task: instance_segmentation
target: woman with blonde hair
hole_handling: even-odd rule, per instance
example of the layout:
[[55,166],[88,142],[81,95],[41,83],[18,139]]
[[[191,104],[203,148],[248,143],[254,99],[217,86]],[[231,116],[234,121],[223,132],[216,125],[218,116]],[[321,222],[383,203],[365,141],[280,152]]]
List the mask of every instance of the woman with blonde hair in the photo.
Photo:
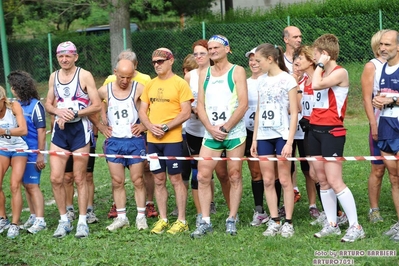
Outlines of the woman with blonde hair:
[[[4,150],[0,150],[0,234],[6,229],[8,229],[7,238],[16,238],[19,234],[19,229],[18,225],[23,204],[21,189],[22,180],[27,161],[28,153],[25,152],[15,151],[15,149],[20,149],[25,150],[29,148],[25,141],[21,136],[27,135],[27,126],[21,106],[19,102],[10,102],[6,95],[6,92],[4,88],[0,86],[0,147],[5,148]],[[11,205],[12,211],[12,219],[11,224],[6,215],[5,206],[5,196],[2,187],[4,178],[7,171],[10,166],[12,167],[12,171],[10,177]]]

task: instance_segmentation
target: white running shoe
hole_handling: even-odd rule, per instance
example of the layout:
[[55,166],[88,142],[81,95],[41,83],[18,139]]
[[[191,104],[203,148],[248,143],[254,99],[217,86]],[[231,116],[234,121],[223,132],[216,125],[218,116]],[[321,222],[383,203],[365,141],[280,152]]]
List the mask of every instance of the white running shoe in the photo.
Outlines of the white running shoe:
[[267,214],[266,212],[262,213],[260,213],[256,211],[254,211],[253,219],[250,224],[252,226],[260,226],[260,225],[268,222],[270,218]]
[[288,238],[293,236],[295,231],[293,225],[287,222],[285,222],[281,227],[279,233],[280,233],[282,237]]
[[29,233],[34,234],[35,234],[41,231],[46,229],[46,222],[44,220],[40,220],[36,219],[34,224],[29,228],[27,230]]
[[365,233],[361,225],[357,224],[359,225],[354,225],[349,228],[344,236],[341,240],[341,242],[353,242],[359,239],[361,239],[365,237]]
[[129,227],[130,225],[128,218],[122,218],[118,217],[114,219],[112,224],[106,227],[106,229],[110,231],[114,231],[120,228]]
[[341,233],[340,229],[338,225],[334,226],[333,227],[330,223],[326,223],[322,229],[322,230],[314,234],[314,237],[319,238],[320,238],[335,234],[336,235],[340,235]]
[[136,228],[139,230],[144,230],[148,228],[147,221],[146,217],[144,216],[139,218],[137,216],[136,221]]
[[281,226],[281,224],[277,224],[274,220],[270,219],[268,223],[268,225],[267,229],[263,233],[264,236],[274,236],[279,233]]

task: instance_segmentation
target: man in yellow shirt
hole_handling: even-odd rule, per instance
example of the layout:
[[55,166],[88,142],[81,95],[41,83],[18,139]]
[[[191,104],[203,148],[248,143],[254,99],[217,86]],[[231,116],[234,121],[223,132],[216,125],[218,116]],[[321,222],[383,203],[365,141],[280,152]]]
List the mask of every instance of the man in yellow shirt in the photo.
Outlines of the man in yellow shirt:
[[[146,214],[148,218],[153,217],[157,217],[158,213],[156,210],[153,199],[154,193],[154,178],[152,174],[149,170],[148,164],[146,162],[144,172],[144,179],[146,190],[147,195],[146,208]],[[145,86],[152,79],[149,75],[141,73],[137,69],[138,62],[137,57],[135,53],[129,49],[128,49],[121,52],[118,56],[117,60],[118,62],[123,59],[126,59],[132,61],[134,65],[134,72],[132,80],[137,82]],[[108,214],[108,218],[117,218],[117,213],[115,204],[113,204]],[[116,81],[116,76],[117,75],[113,74],[108,76],[106,80],[104,81],[103,86],[107,85],[109,83]]]
[[[139,116],[141,121],[148,130],[147,134],[148,150],[149,154],[155,153],[159,156],[182,156],[182,123],[190,117],[191,109],[191,104],[193,97],[189,84],[183,79],[173,73],[172,68],[174,61],[174,57],[171,51],[166,48],[159,48],[152,53],[152,61],[157,77],[151,80],[145,87],[141,97],[141,103],[139,111]],[[155,181],[155,194],[160,215],[160,219],[154,226],[150,233],[162,234],[168,228],[167,209],[167,202],[168,194],[166,186],[166,167],[170,179],[175,191],[176,198],[176,202],[178,209],[178,219],[167,232],[171,234],[188,231],[188,225],[185,219],[185,212],[187,196],[187,191],[184,185],[181,174],[182,170],[181,161],[175,160],[161,160],[159,170],[152,169]]]

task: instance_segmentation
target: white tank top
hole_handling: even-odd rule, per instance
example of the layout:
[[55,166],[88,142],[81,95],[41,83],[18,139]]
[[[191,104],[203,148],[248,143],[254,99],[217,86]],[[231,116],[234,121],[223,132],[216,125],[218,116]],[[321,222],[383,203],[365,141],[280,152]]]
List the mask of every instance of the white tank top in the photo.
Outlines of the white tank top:
[[244,119],[247,130],[254,131],[255,117],[258,101],[258,90],[257,90],[259,82],[259,78],[257,79],[249,78],[247,79],[248,97],[248,108],[244,116]]
[[[12,136],[1,135],[0,138],[0,147],[10,149],[28,149],[28,145],[22,137]],[[0,119],[0,128],[7,129],[13,129],[18,127],[16,119],[11,109],[7,108],[6,107],[6,111],[4,117]]]
[[[54,91],[55,95],[57,99],[57,108],[67,108],[76,111],[84,109],[88,107],[90,103],[89,95],[83,91],[80,85],[79,79],[80,67],[77,67],[76,71],[72,80],[68,83],[64,84],[59,81],[59,70],[55,72]],[[79,117],[67,122],[68,123],[72,123],[76,122],[80,120],[85,120],[88,124],[88,117]]]
[[124,99],[119,99],[115,97],[112,91],[112,83],[107,84],[108,100],[108,107],[107,111],[108,125],[112,127],[112,137],[119,138],[130,138],[134,137],[131,131],[131,126],[139,122],[139,118],[137,109],[134,101],[135,95],[137,88],[138,83],[134,81],[132,84],[129,95]]
[[[205,108],[209,120],[212,125],[222,125],[228,121],[238,106],[238,96],[235,84],[233,79],[233,75],[236,64],[226,73],[218,78],[211,75],[211,67],[208,68],[207,75],[204,83],[205,97]],[[242,118],[229,132],[226,139],[232,139],[246,137],[246,131],[244,119]],[[211,139],[213,138],[211,134],[206,130],[204,138]]]
[[[191,135],[198,137],[203,137],[205,133],[205,128],[200,120],[195,114],[191,113],[190,117],[186,122],[186,124],[185,131]],[[194,99],[194,100],[191,104],[192,108],[197,106],[198,92],[199,78],[198,71],[199,70],[195,69],[189,72],[190,74],[190,85],[189,83]]]

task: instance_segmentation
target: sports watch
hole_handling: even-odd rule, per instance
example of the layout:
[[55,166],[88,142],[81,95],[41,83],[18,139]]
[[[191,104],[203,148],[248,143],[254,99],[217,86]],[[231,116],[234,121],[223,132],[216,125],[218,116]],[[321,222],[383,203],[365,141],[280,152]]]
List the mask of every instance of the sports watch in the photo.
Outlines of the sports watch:
[[161,127],[161,128],[164,132],[168,132],[169,131],[169,127],[165,124],[164,123]]
[[315,65],[317,66],[324,70],[324,64],[320,62]]
[[78,111],[76,110],[72,111],[74,112],[74,117],[75,119],[78,118]]
[[397,104],[398,97],[397,96],[393,96],[392,99],[394,104]]

